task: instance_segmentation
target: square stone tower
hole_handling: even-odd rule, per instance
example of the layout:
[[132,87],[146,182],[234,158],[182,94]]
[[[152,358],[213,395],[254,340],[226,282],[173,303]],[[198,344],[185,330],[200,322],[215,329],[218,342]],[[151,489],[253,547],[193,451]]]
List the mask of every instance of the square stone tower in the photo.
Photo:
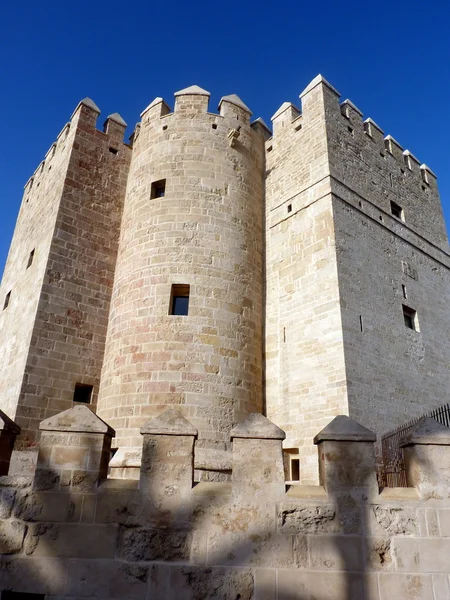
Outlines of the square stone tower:
[[300,477],[303,483],[317,483],[316,452],[311,443],[313,435],[326,425],[332,416],[345,413],[380,434],[418,414],[448,401],[450,346],[450,322],[446,300],[450,293],[448,241],[434,174],[369,119],[362,121],[362,113],[348,100],[339,105],[339,93],[320,75],[301,94],[302,112],[287,102],[273,116],[273,138],[266,142],[266,394],[267,416],[288,433],[284,448],[300,458]]

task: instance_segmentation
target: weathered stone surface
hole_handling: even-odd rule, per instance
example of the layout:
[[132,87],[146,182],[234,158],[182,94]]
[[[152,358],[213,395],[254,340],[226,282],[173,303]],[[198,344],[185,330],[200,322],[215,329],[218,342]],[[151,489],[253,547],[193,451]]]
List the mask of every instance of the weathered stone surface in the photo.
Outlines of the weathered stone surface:
[[101,433],[114,436],[115,432],[106,422],[101,419],[86,405],[78,405],[69,409],[47,419],[41,422],[39,428],[43,431],[58,431],[71,432],[94,433]]
[[0,489],[0,519],[6,519],[10,517],[14,503],[14,499],[16,494],[16,490],[7,488],[5,489]]
[[370,519],[369,523],[372,533],[382,535],[416,535],[418,532],[418,521],[416,512],[411,508],[376,506],[371,506],[369,512]]
[[68,596],[81,597],[114,598],[122,600],[140,600],[146,596],[149,576],[151,570],[148,565],[142,565],[130,564],[119,561],[114,561],[101,560],[97,561],[77,560],[70,563],[66,592]]
[[5,590],[10,590],[21,593],[40,594],[45,594],[49,596],[63,595],[67,576],[68,561],[60,558],[55,558],[11,557],[5,556],[0,558],[0,589]]
[[390,600],[393,598],[401,598],[419,600],[434,600],[431,576],[427,575],[391,573],[389,574],[380,574],[379,580],[380,600]]
[[116,552],[118,533],[118,525],[111,525],[59,524],[48,524],[40,523],[30,525],[26,542],[26,552],[30,555],[36,556],[87,558],[113,558]]
[[308,537],[308,543],[311,561],[312,568],[350,571],[362,571],[364,567],[363,550],[362,538],[358,536],[317,535]]
[[367,538],[368,564],[370,569],[379,570],[391,570],[393,566],[392,561],[391,546],[391,542],[390,538]]
[[361,424],[345,415],[338,415],[319,433],[314,438],[314,443],[318,444],[325,441],[335,441],[370,442],[376,442],[376,435]]
[[184,562],[189,561],[192,541],[192,534],[188,531],[169,531],[162,530],[138,528],[139,529],[124,529],[122,536],[121,556],[124,560],[133,561],[153,561]]
[[284,431],[283,431],[272,422],[261,414],[259,413],[252,413],[245,418],[242,422],[237,425],[231,430],[230,437],[233,438],[270,439],[284,440],[286,436]]
[[193,436],[197,436],[198,432],[196,428],[186,419],[185,419],[178,409],[172,408],[165,411],[157,417],[144,424],[141,428],[141,434],[181,435]]
[[253,600],[254,584],[254,578],[252,573],[249,569],[204,568],[179,567],[171,569],[171,589],[173,594],[180,600],[204,600],[208,599],[225,600],[235,599],[244,600]]
[[[208,537],[208,563],[212,565],[219,565],[265,567],[292,568],[295,564],[293,552],[293,538],[289,536],[278,535],[262,531],[258,534],[248,535],[241,533],[214,533]],[[302,552],[300,546],[298,551],[301,560]]]
[[286,505],[282,505],[278,517],[278,530],[283,533],[288,533],[292,534],[299,533],[329,533],[336,532],[340,530],[339,524],[336,517],[336,509],[331,505],[318,506],[310,505],[298,507]]
[[398,571],[402,571],[422,573],[449,573],[450,538],[435,539],[431,538],[427,539],[420,538],[408,539],[397,537],[393,541],[393,551],[395,558]]
[[26,525],[19,521],[4,521],[0,523],[0,554],[16,554],[20,552],[22,548],[25,535],[27,531]]

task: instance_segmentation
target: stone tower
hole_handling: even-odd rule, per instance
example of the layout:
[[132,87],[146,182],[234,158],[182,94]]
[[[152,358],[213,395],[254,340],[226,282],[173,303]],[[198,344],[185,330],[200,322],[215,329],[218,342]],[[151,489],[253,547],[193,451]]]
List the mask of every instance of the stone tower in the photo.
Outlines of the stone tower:
[[12,467],[20,470],[25,466],[17,464],[19,459],[35,458],[39,421],[73,406],[74,388],[89,393],[89,400],[95,409],[102,365],[123,201],[131,149],[122,142],[126,124],[117,113],[107,118],[102,132],[95,128],[100,110],[89,98],[78,105],[70,121],[63,129],[26,185],[13,240],[8,257],[1,286],[0,327],[0,407],[22,427]]
[[[200,431],[196,447],[196,467],[207,478],[207,471],[229,471],[229,432],[235,423],[251,412],[262,412],[263,222],[264,138],[257,123],[255,127],[250,126],[251,112],[237,96],[226,96],[219,102],[220,115],[208,113],[209,93],[196,85],[175,94],[175,106],[173,114],[161,98],[155,99],[141,115],[142,121],[134,134],[133,151],[129,174],[98,407],[98,414],[116,429],[116,444],[121,450],[112,465],[123,465],[124,455],[142,447],[140,428],[150,417],[156,417],[169,404],[179,405],[184,415]],[[183,302],[182,310],[177,310],[176,302]]]
[[314,433],[328,423],[332,415],[346,414],[380,434],[430,409],[448,402],[450,347],[450,321],[446,299],[450,296],[450,255],[435,175],[368,118],[363,123],[362,114],[349,100],[339,104],[339,93],[319,75],[301,94],[302,111],[287,102],[273,116],[273,138],[266,142],[266,372],[267,416],[287,432],[284,448],[300,461],[301,478],[304,483],[317,483],[316,452],[311,442]]
[[339,93],[320,75],[301,94],[301,109],[285,102],[273,116],[273,137],[260,119],[250,123],[251,112],[236,95],[223,97],[217,114],[208,113],[209,93],[195,85],[177,93],[173,113],[160,97],[146,108],[128,146],[122,140],[126,125],[118,114],[110,115],[102,132],[95,129],[99,109],[87,98],[80,105],[27,185],[0,292],[0,408],[22,427],[13,464],[15,470],[25,451],[36,450],[39,422],[79,402],[88,402],[117,432],[112,446],[117,450],[110,464],[115,476],[136,477],[140,461],[142,424],[174,404],[199,432],[195,445],[196,478],[221,480],[230,477],[230,429],[250,412],[264,413],[287,433],[284,447],[289,479],[317,483],[316,451],[310,441],[336,414],[348,415],[379,434],[449,400],[450,326],[446,301],[450,294],[450,254],[434,173],[360,112],[349,100],[339,104]]

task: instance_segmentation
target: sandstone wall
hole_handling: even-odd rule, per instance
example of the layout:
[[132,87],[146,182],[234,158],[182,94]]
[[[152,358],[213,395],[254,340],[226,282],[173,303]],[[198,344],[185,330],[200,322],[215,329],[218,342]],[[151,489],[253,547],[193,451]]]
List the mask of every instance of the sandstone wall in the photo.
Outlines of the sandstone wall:
[[[53,157],[51,153],[42,168],[43,172],[35,177],[31,192],[25,196],[2,288],[12,289],[11,306],[3,312],[2,348],[11,349],[11,356],[18,355],[15,368],[6,360],[6,367],[16,380],[13,388],[8,382],[10,374],[5,379],[11,391],[2,395],[2,408],[13,416],[23,431],[16,445],[19,450],[34,448],[38,435],[38,425],[41,420],[72,406],[75,383],[94,385],[92,402],[95,407],[102,362],[125,185],[131,149],[122,143],[125,126],[117,116],[107,120],[104,133],[95,129],[99,109],[90,101],[80,103],[67,130],[60,137]],[[33,264],[23,273],[28,255],[28,248],[36,247]],[[11,332],[13,317],[17,331]],[[20,245],[23,249],[20,257],[18,252]],[[33,214],[27,214],[29,206]]]
[[[219,115],[207,113],[209,93],[194,86],[176,94],[175,110],[171,114],[162,99],[156,99],[144,112],[135,140],[127,190],[99,403],[99,415],[108,420],[117,432],[116,445],[122,448],[141,448],[139,428],[150,416],[155,416],[167,405],[181,405],[184,413],[199,430],[196,459],[198,468],[230,470],[221,458],[214,466],[214,452],[227,450],[230,428],[246,414],[262,408],[262,342],[263,154],[264,140],[250,126],[250,112],[237,97],[225,97],[221,102]],[[190,285],[189,310],[187,317],[170,314],[171,288],[173,284]],[[153,198],[152,183],[165,180],[164,196]],[[227,136],[238,128],[238,137],[233,141]]]
[[[73,411],[42,424],[46,438],[39,457],[39,470],[56,476],[31,480],[8,477],[0,477],[0,588],[23,593],[46,594],[47,598],[151,599],[214,600],[246,599],[255,600],[444,600],[449,597],[450,505],[448,472],[436,475],[439,463],[449,466],[449,436],[437,422],[439,445],[436,436],[417,438],[415,470],[421,471],[432,487],[390,488],[377,493],[372,434],[346,417],[339,417],[317,436],[323,486],[284,485],[281,451],[282,432],[261,415],[253,415],[233,430],[233,483],[202,482],[193,487],[193,440],[197,431],[180,416],[161,417],[143,427],[144,451],[140,482],[108,479],[93,488],[92,481],[76,475],[83,464],[92,438],[111,434],[93,414],[88,425],[73,418]],[[79,445],[68,452],[75,436]]]
[[266,215],[266,389],[267,415],[286,431],[285,448],[299,448],[301,464],[301,482],[317,483],[316,452],[312,445],[312,436],[335,415],[348,413],[347,392],[340,307],[333,207],[330,192],[329,165],[325,118],[331,118],[336,96],[332,89],[324,85],[316,85],[302,96],[302,116],[290,105],[284,104],[273,118],[274,136],[266,142],[267,162]]
[[[377,432],[382,433],[447,401],[449,386],[450,327],[446,299],[450,293],[450,255],[435,176],[406,151],[388,135],[385,139],[379,128],[369,119],[363,122],[361,112],[347,100],[339,108],[336,96],[333,118],[327,120],[327,128],[336,248],[348,393],[349,414]],[[404,327],[403,304],[417,311],[418,332]],[[404,210],[400,218],[392,214],[391,205],[392,200]]]

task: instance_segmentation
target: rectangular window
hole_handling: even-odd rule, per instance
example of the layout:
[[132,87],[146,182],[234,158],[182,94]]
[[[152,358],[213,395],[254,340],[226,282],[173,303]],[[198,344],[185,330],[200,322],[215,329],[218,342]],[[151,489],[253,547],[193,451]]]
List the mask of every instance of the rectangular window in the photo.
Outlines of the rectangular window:
[[415,331],[419,331],[419,327],[418,323],[417,312],[413,309],[402,304],[404,320],[404,323],[406,327]]
[[87,403],[87,404],[91,403],[91,399],[93,390],[93,385],[77,383],[76,382],[74,391],[73,400],[74,402]]
[[34,249],[30,252],[27,265],[27,269],[32,265],[34,257],[35,251],[35,249]]
[[187,284],[172,284],[169,313],[171,315],[185,316],[188,315],[189,304],[190,286]]
[[390,203],[391,211],[392,215],[401,220],[404,221],[404,213],[402,207],[396,203],[392,201]]
[[286,481],[295,482],[300,481],[300,462],[299,451],[296,447],[292,449],[283,449],[283,457],[284,461],[285,477]]
[[165,195],[166,179],[162,179],[154,182],[151,185],[151,194],[150,198],[152,199],[164,197]]
[[9,291],[6,295],[4,303],[3,310],[5,310],[8,306],[10,302],[11,295],[11,291]]

